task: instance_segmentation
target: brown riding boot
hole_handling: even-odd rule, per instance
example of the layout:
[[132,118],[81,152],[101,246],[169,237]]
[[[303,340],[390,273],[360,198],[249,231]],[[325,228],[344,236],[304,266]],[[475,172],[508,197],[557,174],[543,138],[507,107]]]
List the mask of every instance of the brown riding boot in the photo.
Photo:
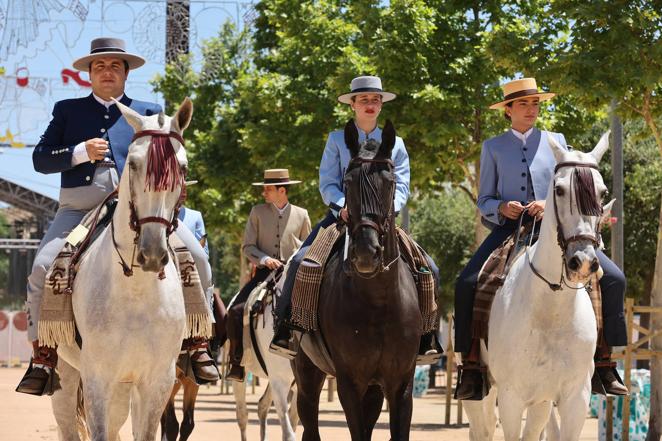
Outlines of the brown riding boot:
[[38,340],[32,341],[33,347],[33,356],[27,371],[17,387],[16,392],[24,393],[34,395],[52,395],[56,389],[60,389],[59,379],[55,369],[58,357],[56,349],[44,346],[39,346]]
[[594,357],[595,369],[591,382],[592,384],[592,393],[604,395],[615,395],[620,396],[629,394],[628,390],[625,386],[623,381],[616,370],[616,363],[611,360],[611,349],[606,343],[603,338],[599,338],[599,340]]
[[231,307],[228,313],[228,320],[226,326],[227,331],[230,342],[230,369],[225,379],[241,382],[244,382],[245,371],[241,363],[243,355],[243,314],[245,303],[239,303]]
[[215,363],[208,353],[208,341],[201,337],[196,337],[194,338],[185,339],[182,346],[182,349],[188,352],[190,356],[193,371],[196,377],[207,382],[219,381],[220,377]]
[[481,367],[480,363],[468,361],[458,367],[459,374],[454,396],[455,399],[460,400],[482,400],[486,395],[484,377],[484,372],[485,368]]

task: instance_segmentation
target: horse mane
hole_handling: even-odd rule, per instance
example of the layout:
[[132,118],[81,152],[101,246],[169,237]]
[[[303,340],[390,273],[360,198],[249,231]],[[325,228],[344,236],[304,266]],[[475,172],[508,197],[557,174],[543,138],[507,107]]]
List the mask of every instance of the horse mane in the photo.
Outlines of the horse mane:
[[587,167],[576,167],[573,172],[572,179],[572,185],[574,188],[574,194],[580,214],[587,216],[598,216],[602,215],[602,207],[596,195],[592,170]]
[[148,151],[147,166],[145,182],[145,189],[158,192],[163,191],[174,191],[176,185],[180,183],[183,178],[181,174],[179,163],[170,139],[169,135],[152,135]]

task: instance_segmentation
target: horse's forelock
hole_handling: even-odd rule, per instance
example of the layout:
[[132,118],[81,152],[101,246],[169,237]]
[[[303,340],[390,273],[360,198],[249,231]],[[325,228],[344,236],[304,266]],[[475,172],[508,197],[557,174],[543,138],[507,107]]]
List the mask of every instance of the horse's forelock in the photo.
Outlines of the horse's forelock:
[[592,169],[587,167],[576,167],[573,172],[573,179],[574,195],[577,202],[578,209],[581,214],[587,216],[598,216],[602,215],[602,207],[595,192],[595,184],[593,176]]
[[179,163],[169,136],[165,135],[161,136],[157,135],[152,135],[148,149],[147,164],[147,168],[145,180],[145,189],[155,191],[173,191],[176,185],[180,183],[182,179]]

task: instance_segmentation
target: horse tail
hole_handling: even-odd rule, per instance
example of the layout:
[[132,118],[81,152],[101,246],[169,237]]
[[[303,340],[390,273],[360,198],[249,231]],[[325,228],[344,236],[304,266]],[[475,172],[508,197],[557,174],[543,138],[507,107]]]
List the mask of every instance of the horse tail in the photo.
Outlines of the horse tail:
[[89,435],[85,414],[85,408],[83,392],[83,386],[80,380],[77,392],[77,396],[76,419],[77,429],[80,439],[84,441],[90,440]]

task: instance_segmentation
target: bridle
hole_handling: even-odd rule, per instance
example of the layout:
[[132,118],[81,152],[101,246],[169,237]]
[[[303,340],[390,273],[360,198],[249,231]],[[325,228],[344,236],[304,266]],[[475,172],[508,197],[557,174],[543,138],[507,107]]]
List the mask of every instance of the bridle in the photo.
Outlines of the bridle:
[[[384,207],[384,201],[380,198],[369,198],[368,189],[372,190],[373,196],[376,192],[366,170],[365,164],[386,164],[389,172],[393,176],[394,164],[392,160],[387,158],[381,159],[372,159],[356,157],[350,161],[350,165],[355,164],[361,167],[359,181],[359,189],[361,200],[361,214],[358,222],[354,223],[350,212],[347,224],[347,227],[350,231],[349,235],[354,242],[354,237],[361,227],[366,227],[374,229],[378,233],[379,255],[379,264],[377,268],[374,272],[367,274],[354,270],[353,272],[362,278],[367,279],[373,278],[378,274],[384,272],[389,271],[391,267],[400,258],[399,249],[396,245],[398,252],[395,258],[386,265],[384,263],[384,244],[386,236],[390,231],[392,226],[395,194],[396,186],[395,178],[391,180],[391,184],[389,190],[389,195],[387,199],[388,207]],[[373,206],[376,204],[376,213],[371,213],[376,215],[382,219],[381,223],[376,222],[363,216],[368,206]]]
[[[598,216],[594,226],[594,234],[582,234],[565,237],[558,210],[556,190],[556,174],[561,168],[570,167],[584,167],[599,170],[598,166],[592,163],[573,161],[559,162],[554,169],[555,176],[552,187],[554,203],[554,213],[556,221],[557,235],[557,242],[562,252],[563,264],[559,283],[553,283],[546,279],[534,266],[530,258],[528,250],[531,244],[531,240],[525,254],[530,267],[534,274],[543,281],[554,291],[562,290],[564,285],[568,288],[577,290],[585,288],[590,288],[590,286],[571,287],[566,281],[565,274],[568,270],[568,263],[566,259],[567,248],[571,243],[583,240],[591,242],[597,249],[601,243],[601,236],[599,231],[600,225],[600,216]],[[534,230],[536,221],[534,217]],[[572,191],[570,191],[570,196],[572,196]],[[520,219],[520,223],[523,216]]]
[[[180,188],[181,188],[178,200],[173,210],[173,214],[170,220],[162,217],[154,216],[140,217],[133,200],[133,192],[131,176],[131,170],[130,166],[128,170],[129,176],[129,191],[130,197],[129,204],[130,214],[129,225],[131,230],[135,233],[133,241],[133,248],[130,266],[125,260],[120,253],[115,237],[114,226],[114,222],[111,220],[111,232],[113,244],[120,259],[120,264],[123,270],[123,274],[127,277],[133,276],[133,268],[138,267],[134,263],[135,254],[140,235],[142,225],[150,223],[160,223],[166,227],[166,239],[178,228],[178,213],[186,198],[186,189],[184,175],[181,176]],[[149,136],[153,137],[170,138],[174,138],[184,147],[184,141],[182,137],[179,133],[172,131],[168,132],[159,130],[144,130],[135,133],[132,139],[132,143],[141,138]],[[159,274],[159,279],[165,279],[165,274],[162,270]]]

